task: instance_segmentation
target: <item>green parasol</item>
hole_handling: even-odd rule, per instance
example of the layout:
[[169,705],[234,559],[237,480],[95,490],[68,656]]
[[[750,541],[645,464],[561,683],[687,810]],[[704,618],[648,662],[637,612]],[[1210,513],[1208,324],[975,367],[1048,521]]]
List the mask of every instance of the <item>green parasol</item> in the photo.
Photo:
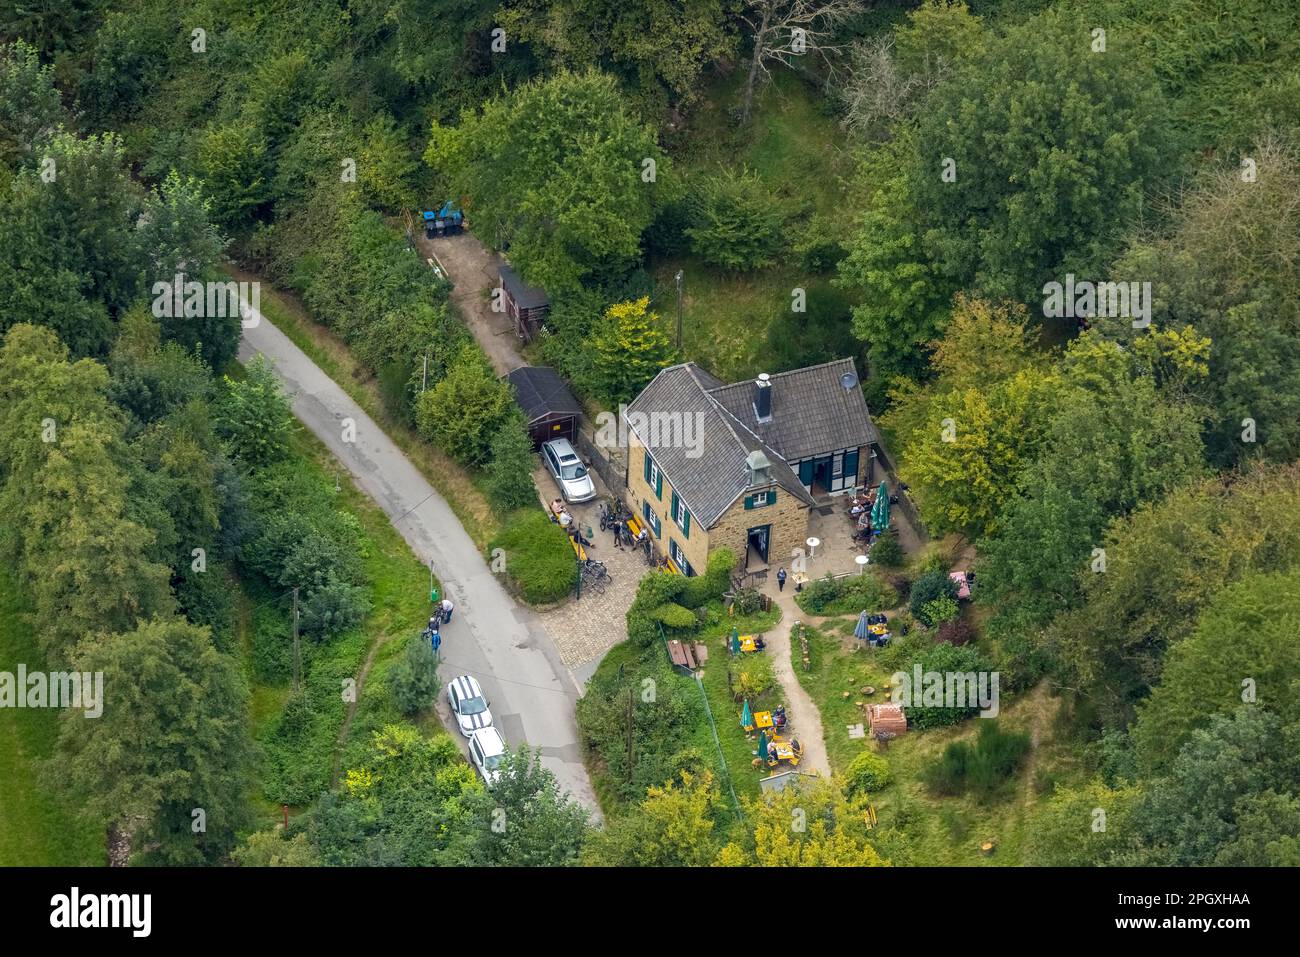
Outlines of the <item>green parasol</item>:
[[873,529],[878,533],[886,531],[889,526],[890,512],[888,487],[883,480],[878,490],[871,517]]
[[730,639],[729,647],[732,654],[738,654],[741,652],[741,648],[737,629],[733,628]]
[[768,740],[765,732],[760,730],[758,743],[757,756],[764,761],[768,760],[769,755]]
[[748,730],[754,726],[754,721],[751,709],[747,697],[744,702],[741,718],[741,723],[742,729]]

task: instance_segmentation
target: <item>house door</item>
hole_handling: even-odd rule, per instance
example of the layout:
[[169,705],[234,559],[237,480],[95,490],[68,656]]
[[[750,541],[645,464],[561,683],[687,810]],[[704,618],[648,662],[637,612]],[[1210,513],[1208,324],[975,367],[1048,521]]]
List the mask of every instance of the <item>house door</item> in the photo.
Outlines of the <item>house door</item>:
[[813,478],[812,489],[814,493],[819,492],[825,493],[832,490],[832,456],[826,456],[815,460],[813,464]]
[[770,524],[749,529],[747,535],[748,545],[746,567],[752,558],[757,557],[763,564],[767,564],[770,538]]

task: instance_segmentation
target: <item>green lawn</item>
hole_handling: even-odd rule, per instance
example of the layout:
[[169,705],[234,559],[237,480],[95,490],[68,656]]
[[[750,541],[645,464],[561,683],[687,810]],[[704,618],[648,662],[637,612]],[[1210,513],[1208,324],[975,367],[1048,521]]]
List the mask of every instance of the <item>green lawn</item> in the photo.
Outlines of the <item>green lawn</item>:
[[[59,795],[42,786],[39,777],[41,762],[53,755],[57,739],[58,711],[51,709],[0,709],[0,866],[104,866],[106,859],[103,829],[76,816],[74,808]],[[0,576],[0,671],[15,672],[20,662],[34,670],[44,667],[33,633],[22,621],[23,610],[12,575],[7,572]]]
[[[882,702],[889,699],[883,689],[891,674],[872,649],[852,650],[859,644],[852,637],[855,615],[825,621],[818,630],[809,629],[812,669],[804,673],[796,643],[791,647],[796,675],[820,708],[832,770],[840,774],[861,751],[874,748],[887,757],[894,781],[873,799],[883,827],[898,827],[905,835],[910,859],[894,863],[935,866],[970,865],[1014,865],[1022,862],[1029,813],[1050,791],[1051,780],[1069,781],[1080,773],[1070,749],[1055,744],[1049,735],[1057,704],[1042,687],[1015,697],[1003,694],[999,721],[1003,729],[1027,731],[1039,740],[1022,771],[1008,784],[1005,798],[983,805],[972,797],[935,797],[922,782],[922,774],[952,740],[974,740],[980,719],[970,719],[955,727],[925,731],[912,730],[891,742],[883,752],[870,738],[850,738],[847,727],[868,724],[860,702]],[[987,839],[997,844],[993,856],[982,856],[978,846]],[[870,685],[877,689],[872,697],[863,695],[860,688]]]

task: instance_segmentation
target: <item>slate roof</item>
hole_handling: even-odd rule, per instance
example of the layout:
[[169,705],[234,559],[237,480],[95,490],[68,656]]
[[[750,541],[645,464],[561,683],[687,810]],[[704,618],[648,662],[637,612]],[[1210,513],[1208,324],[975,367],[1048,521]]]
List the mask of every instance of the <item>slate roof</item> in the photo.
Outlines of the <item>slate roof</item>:
[[[772,376],[773,414],[771,423],[759,423],[752,407],[754,381],[726,385],[691,362],[664,368],[628,407],[628,413],[668,413],[678,422],[700,423],[701,434],[684,436],[698,442],[673,442],[670,435],[642,434],[633,418],[629,423],[695,518],[709,528],[749,488],[746,455],[760,449],[772,463],[771,480],[806,504],[814,502],[788,463],[798,458],[876,442],[877,436],[859,387],[845,389],[839,377],[854,370],[851,360],[846,359]],[[666,443],[656,448],[654,438]],[[698,457],[691,446],[698,445]]]
[[504,377],[515,387],[516,399],[530,423],[548,415],[581,415],[581,406],[558,374],[551,367],[537,367],[525,366],[512,371]]
[[545,291],[539,288],[527,285],[514,269],[509,265],[501,263],[499,273],[502,285],[512,300],[522,309],[537,308],[548,305],[548,299]]
[[771,376],[772,421],[759,423],[754,408],[754,379],[712,389],[710,394],[741,424],[774,449],[788,462],[878,442],[878,434],[871,420],[861,389],[856,385],[846,389],[840,379],[850,373],[856,384],[857,376],[852,360],[846,358]]

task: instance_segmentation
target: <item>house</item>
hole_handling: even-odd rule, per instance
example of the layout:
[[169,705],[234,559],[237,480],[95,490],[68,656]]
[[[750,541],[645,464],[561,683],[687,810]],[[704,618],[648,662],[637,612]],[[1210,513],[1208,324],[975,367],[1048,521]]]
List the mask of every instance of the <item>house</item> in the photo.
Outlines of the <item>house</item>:
[[514,387],[516,400],[523,412],[530,438],[536,450],[548,440],[563,438],[576,442],[577,424],[583,410],[566,384],[552,368],[526,366],[512,371],[504,377]]
[[504,309],[511,319],[517,336],[526,342],[531,342],[540,330],[542,322],[549,311],[549,301],[544,290],[527,285],[512,267],[504,263],[500,266],[499,275]]
[[870,733],[874,736],[879,734],[900,735],[907,731],[907,723],[904,710],[902,705],[890,703],[872,704],[866,708],[870,726]]
[[723,546],[734,552],[743,571],[752,572],[789,561],[807,540],[810,509],[871,480],[872,445],[878,441],[851,359],[841,360],[733,384],[723,383],[692,362],[663,369],[626,409],[629,506],[649,527],[663,553],[686,575],[703,572],[710,552]]

